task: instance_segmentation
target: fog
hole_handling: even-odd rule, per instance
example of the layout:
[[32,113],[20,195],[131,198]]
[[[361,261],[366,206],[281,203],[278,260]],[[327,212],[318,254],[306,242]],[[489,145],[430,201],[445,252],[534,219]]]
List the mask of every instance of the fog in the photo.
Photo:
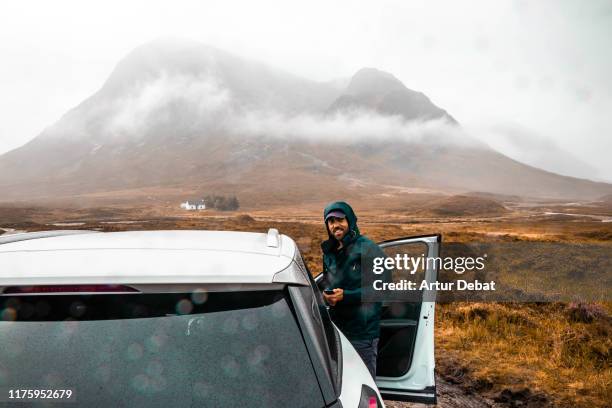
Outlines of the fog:
[[460,129],[444,119],[421,121],[407,121],[399,116],[384,116],[370,112],[356,110],[349,113],[337,113],[330,116],[325,116],[310,114],[288,116],[274,112],[249,111],[246,115],[241,115],[235,118],[233,125],[229,130],[241,135],[266,136],[278,138],[297,138],[318,143],[369,142],[384,142],[388,143],[405,142],[414,142],[447,145],[468,145],[475,146],[480,145],[477,140],[470,138]]
[[136,84],[111,98],[99,97],[86,106],[71,112],[47,130],[45,137],[74,139],[84,139],[98,147],[107,144],[119,144],[126,141],[139,142],[154,134],[159,134],[159,129],[168,129],[167,136],[175,138],[206,137],[219,135],[236,136],[260,141],[264,138],[273,141],[299,140],[327,144],[351,142],[415,142],[431,144],[462,146],[483,146],[481,142],[471,137],[461,128],[443,119],[423,121],[408,121],[399,115],[382,115],[375,112],[357,109],[332,113],[324,112],[292,114],[266,106],[254,106],[247,104],[212,77],[161,72],[157,77]]
[[[607,159],[612,148],[612,124],[608,116],[612,109],[612,51],[608,43],[612,35],[612,4],[608,1],[573,2],[569,1],[479,1],[469,2],[437,1],[329,2],[315,1],[291,4],[278,1],[242,2],[155,1],[109,2],[94,4],[60,0],[51,2],[28,1],[0,3],[0,39],[2,91],[0,95],[0,153],[21,146],[101,87],[117,62],[133,48],[152,39],[169,36],[196,40],[320,81],[349,77],[361,67],[372,66],[392,73],[410,88],[421,91],[456,118],[467,132],[512,157],[560,173],[612,180],[612,161]],[[300,134],[316,133],[322,137],[340,127],[348,134],[365,134],[368,126],[390,129],[413,137],[434,124],[408,125],[396,119],[339,117],[326,119],[322,125],[311,115],[287,118],[272,112],[252,112],[235,124],[254,134],[258,128],[285,134],[289,124]],[[126,114],[116,116],[111,126],[129,132],[139,121]],[[151,110],[146,101],[157,99],[151,95],[133,103],[144,112]]]
[[[170,76],[164,74],[131,93],[127,97],[110,101],[109,111],[105,116],[108,120],[103,126],[101,133],[109,135],[127,135],[133,137],[145,137],[148,129],[157,124],[172,125],[178,115],[186,117],[193,122],[188,125],[195,130],[210,127],[216,117],[230,109],[231,103],[231,94],[213,80],[207,77],[198,79],[190,76]],[[179,109],[171,109],[174,104]],[[178,122],[177,127],[185,124]]]

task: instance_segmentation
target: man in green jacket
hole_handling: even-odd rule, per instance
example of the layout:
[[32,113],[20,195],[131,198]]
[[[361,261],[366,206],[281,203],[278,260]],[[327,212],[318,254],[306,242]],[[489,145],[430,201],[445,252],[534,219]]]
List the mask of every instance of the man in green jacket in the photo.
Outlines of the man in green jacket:
[[330,314],[332,319],[358,352],[364,361],[373,377],[375,378],[379,335],[380,337],[380,323],[381,302],[366,303],[362,301],[363,291],[371,289],[362,287],[362,274],[371,273],[373,257],[386,257],[381,248],[368,238],[360,234],[357,224],[357,218],[351,206],[344,202],[334,202],[326,207],[324,211],[324,219],[329,238],[321,244],[323,252],[324,298],[330,306]]

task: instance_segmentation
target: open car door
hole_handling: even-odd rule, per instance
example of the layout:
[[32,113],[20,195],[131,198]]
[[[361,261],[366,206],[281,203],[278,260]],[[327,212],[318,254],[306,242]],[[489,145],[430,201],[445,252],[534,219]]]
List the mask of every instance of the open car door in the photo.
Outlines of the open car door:
[[[435,290],[412,290],[407,301],[384,302],[381,318],[381,334],[379,342],[376,383],[384,398],[390,400],[408,401],[435,404],[436,400],[434,345]],[[404,238],[381,242],[379,245],[389,257],[404,256],[419,258],[438,258],[441,241],[441,235],[430,235]],[[394,282],[399,282],[403,279],[414,281],[418,288],[423,280],[431,283],[437,280],[439,262],[424,262],[412,275],[405,270],[392,270],[392,278]]]

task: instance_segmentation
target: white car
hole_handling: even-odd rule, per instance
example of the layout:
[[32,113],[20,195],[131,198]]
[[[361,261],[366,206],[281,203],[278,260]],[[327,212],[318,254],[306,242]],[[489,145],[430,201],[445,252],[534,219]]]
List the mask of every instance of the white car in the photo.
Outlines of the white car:
[[[433,339],[434,302],[385,305],[382,321],[377,379],[373,379],[355,350],[330,319],[315,280],[309,274],[294,241],[272,229],[267,233],[203,231],[153,231],[98,233],[93,231],[56,231],[0,236],[0,390],[0,401],[34,401],[47,396],[71,399],[81,406],[239,407],[383,407],[382,398],[435,402]],[[424,244],[429,256],[437,256],[439,236],[402,239],[380,244],[387,250]],[[437,270],[424,271],[426,280],[435,281]]]

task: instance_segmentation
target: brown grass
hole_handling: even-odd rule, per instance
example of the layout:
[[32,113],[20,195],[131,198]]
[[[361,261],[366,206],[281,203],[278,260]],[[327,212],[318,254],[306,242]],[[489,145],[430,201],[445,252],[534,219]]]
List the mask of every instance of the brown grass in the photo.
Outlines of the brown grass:
[[452,216],[456,217],[471,216],[498,216],[503,215],[509,212],[503,205],[494,199],[470,195],[455,195],[441,200],[428,209],[429,213],[435,216]]
[[485,393],[495,399],[500,399],[504,390],[516,392],[528,387],[532,398],[544,399],[553,405],[591,407],[606,407],[612,392],[612,373],[610,354],[612,347],[612,320],[609,314],[612,303],[587,307],[597,309],[596,316],[587,322],[575,318],[575,307],[559,304],[511,304],[476,303],[472,304],[446,304],[437,306],[436,346],[438,370],[453,379],[459,365],[464,376],[458,380],[464,387]]

